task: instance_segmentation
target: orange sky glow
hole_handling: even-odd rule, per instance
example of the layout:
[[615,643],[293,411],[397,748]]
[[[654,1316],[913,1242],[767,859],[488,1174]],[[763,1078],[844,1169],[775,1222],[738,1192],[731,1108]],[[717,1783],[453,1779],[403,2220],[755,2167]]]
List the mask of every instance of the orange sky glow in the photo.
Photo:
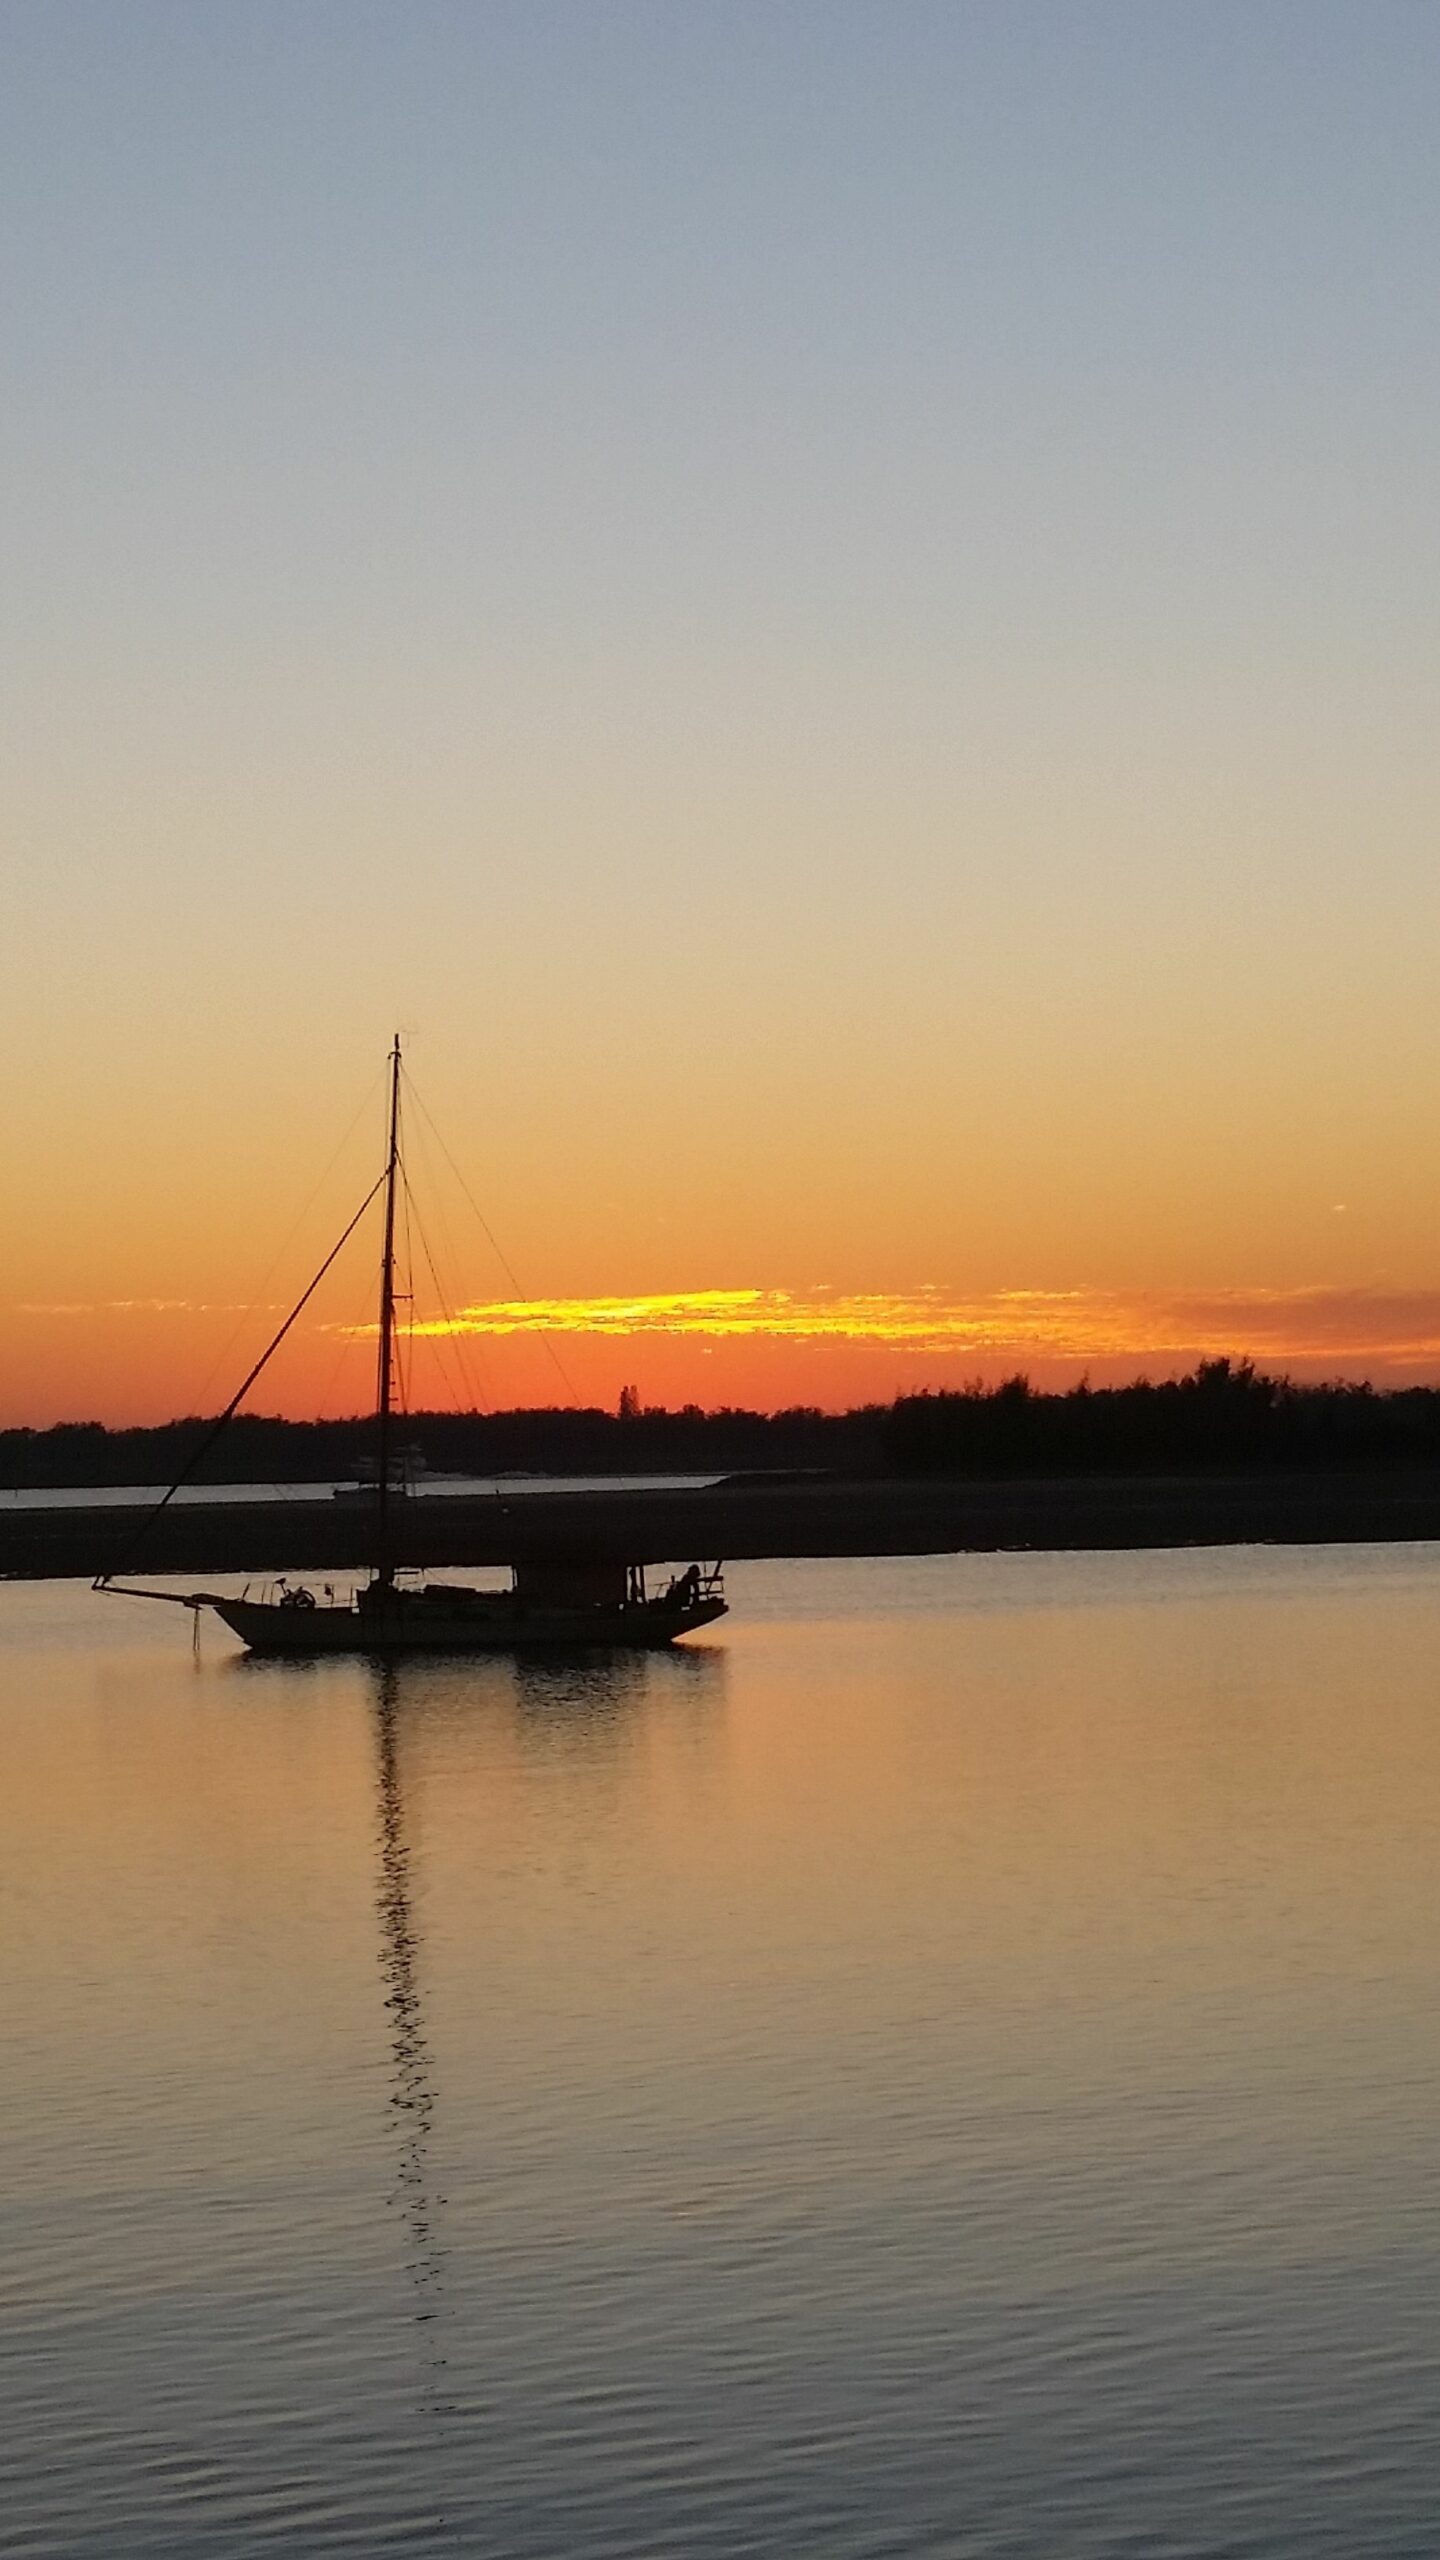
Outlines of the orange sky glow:
[[[420,1304],[400,1335],[408,1405],[446,1410],[581,1401],[613,1406],[623,1385],[635,1382],[648,1403],[842,1406],[1023,1371],[1049,1387],[1182,1372],[1200,1358],[1230,1351],[1300,1377],[1365,1376],[1392,1383],[1433,1376],[1440,1363],[1440,1292],[1313,1288],[1198,1292],[1006,1291],[970,1300],[931,1287],[907,1294],[738,1288],[469,1304],[445,1316]],[[40,1425],[53,1419],[159,1420],[220,1405],[285,1310],[159,1300],[22,1304],[10,1309],[9,1341],[25,1345],[28,1376],[43,1383],[32,1405],[14,1396],[6,1420]],[[333,1416],[367,1411],[373,1383],[374,1323],[322,1318],[299,1325],[249,1399],[252,1410]]]
[[[561,8],[295,11],[277,48],[264,11],[18,9],[0,91],[8,327],[7,747],[0,952],[0,1423],[153,1421],[220,1408],[379,1172],[388,1041],[404,1026],[411,1402],[488,1407],[580,1400],[836,1407],[1023,1369],[1041,1383],[1172,1373],[1224,1351],[1301,1375],[1440,1380],[1440,901],[1435,438],[1433,12],[1324,10],[1298,43],[1269,11],[1121,11]],[[304,1416],[369,1409],[378,1235],[368,1223],[255,1390],[255,1408]]]

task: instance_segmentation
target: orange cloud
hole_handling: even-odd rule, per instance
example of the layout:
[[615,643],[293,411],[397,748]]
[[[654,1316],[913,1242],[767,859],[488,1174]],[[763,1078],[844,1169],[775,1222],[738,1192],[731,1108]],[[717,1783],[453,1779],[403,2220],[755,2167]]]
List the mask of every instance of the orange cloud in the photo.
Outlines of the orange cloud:
[[[407,1401],[494,1408],[576,1397],[606,1405],[632,1380],[650,1402],[844,1407],[919,1388],[1024,1373],[1046,1386],[1180,1373],[1208,1354],[1232,1353],[1302,1377],[1344,1376],[1394,1382],[1440,1379],[1440,1289],[1303,1287],[1194,1290],[1036,1289],[967,1294],[933,1285],[897,1292],[734,1287],[469,1303],[453,1325],[421,1304],[407,1338]],[[215,1409],[273,1326],[273,1314],[227,1301],[136,1298],[11,1302],[0,1331],[0,1423],[44,1424],[61,1419],[151,1420]],[[370,1393],[373,1326],[301,1320],[251,1402],[298,1416],[363,1412]]]
[[[454,1318],[420,1317],[412,1328],[415,1339],[553,1334],[624,1340],[654,1338],[871,1345],[948,1358],[1007,1356],[1107,1360],[1211,1351],[1245,1351],[1274,1359],[1373,1356],[1384,1362],[1440,1359],[1440,1291],[1389,1292],[1373,1288],[1228,1289],[1209,1293],[1015,1290],[966,1299],[929,1286],[906,1293],[854,1293],[825,1289],[723,1288],[623,1296],[492,1301],[466,1307]],[[364,1326],[343,1329],[353,1335],[374,1331]]]

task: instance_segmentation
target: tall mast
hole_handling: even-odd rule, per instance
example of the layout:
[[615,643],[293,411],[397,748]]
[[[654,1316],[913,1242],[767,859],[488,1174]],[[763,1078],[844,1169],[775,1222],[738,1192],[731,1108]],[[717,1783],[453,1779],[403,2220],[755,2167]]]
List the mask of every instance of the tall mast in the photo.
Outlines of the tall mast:
[[390,1448],[394,1382],[393,1344],[395,1300],[394,1273],[395,1208],[399,1162],[399,1120],[401,1041],[397,1030],[390,1057],[389,1133],[385,1180],[384,1240],[382,1261],[377,1386],[377,1499],[376,1580],[387,1586],[394,1581],[394,1564],[389,1552]]

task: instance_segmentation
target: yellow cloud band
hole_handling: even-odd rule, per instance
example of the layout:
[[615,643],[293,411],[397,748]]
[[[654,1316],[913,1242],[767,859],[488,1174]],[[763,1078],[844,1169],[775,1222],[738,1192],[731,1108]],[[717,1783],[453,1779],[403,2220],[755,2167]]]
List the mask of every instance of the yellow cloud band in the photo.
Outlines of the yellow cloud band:
[[[961,1299],[934,1287],[900,1294],[741,1288],[598,1297],[494,1301],[468,1306],[453,1320],[432,1316],[416,1319],[414,1337],[498,1337],[544,1333],[619,1339],[648,1337],[880,1345],[945,1357],[1043,1355],[1084,1359],[1202,1351],[1248,1351],[1273,1358],[1321,1358],[1329,1355],[1425,1358],[1440,1356],[1440,1291],[1386,1292],[1370,1289],[1237,1289],[1203,1293],[1014,1290]],[[346,1329],[371,1334],[373,1325]]]
[[[411,1331],[415,1340],[560,1335],[614,1342],[653,1340],[881,1348],[947,1362],[971,1359],[993,1374],[994,1363],[1184,1361],[1217,1352],[1248,1354],[1269,1364],[1326,1362],[1414,1369],[1440,1365],[1440,1291],[1371,1288],[1236,1288],[1208,1291],[1011,1290],[966,1297],[934,1285],[905,1292],[796,1291],[756,1287],[483,1302],[465,1306],[454,1320],[419,1313]],[[20,1302],[9,1309],[12,1318],[35,1320],[161,1320],[264,1312],[228,1303],[153,1298],[93,1302]],[[320,1328],[348,1340],[373,1339],[374,1325],[369,1323]]]

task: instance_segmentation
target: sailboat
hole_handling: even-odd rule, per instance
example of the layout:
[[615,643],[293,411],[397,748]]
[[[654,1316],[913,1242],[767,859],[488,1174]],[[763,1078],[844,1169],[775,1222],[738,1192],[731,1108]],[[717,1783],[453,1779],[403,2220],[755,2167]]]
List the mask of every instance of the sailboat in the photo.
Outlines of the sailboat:
[[[393,1534],[397,1504],[414,1509],[405,1487],[403,1454],[396,1444],[396,1208],[402,1174],[400,1144],[401,1042],[397,1032],[389,1056],[388,1140],[385,1169],[328,1258],[186,1471],[192,1474],[255,1380],[378,1192],[384,1191],[384,1216],[378,1328],[375,1462],[366,1506],[374,1521],[370,1579],[351,1593],[282,1576],[253,1595],[148,1590],[103,1574],[95,1587],[212,1611],[256,1654],[314,1657],[323,1654],[399,1655],[418,1651],[479,1652],[666,1646],[727,1614],[722,1569],[691,1564],[654,1592],[647,1587],[645,1566],[585,1556],[512,1565],[509,1588],[485,1589],[434,1580],[396,1563]],[[186,1479],[182,1475],[156,1508],[163,1509]]]

